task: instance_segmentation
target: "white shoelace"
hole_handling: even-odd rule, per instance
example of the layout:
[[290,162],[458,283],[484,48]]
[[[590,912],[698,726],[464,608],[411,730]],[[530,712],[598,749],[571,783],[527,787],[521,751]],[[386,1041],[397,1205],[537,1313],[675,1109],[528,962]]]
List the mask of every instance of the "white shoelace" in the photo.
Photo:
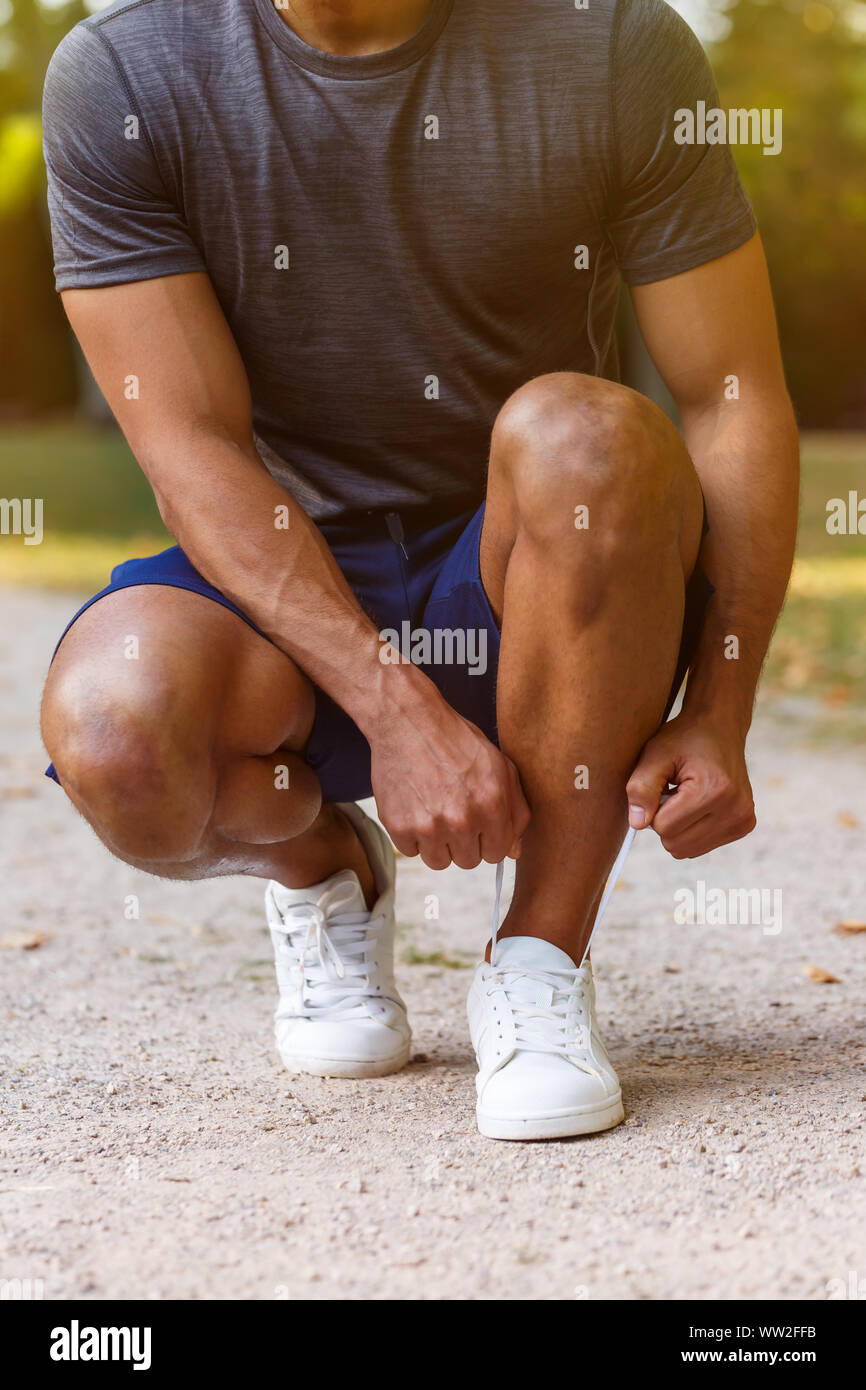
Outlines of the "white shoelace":
[[[588,1027],[583,1010],[572,1010],[571,1005],[576,993],[583,1000],[583,988],[590,985],[589,971],[582,967],[577,970],[552,970],[529,969],[521,965],[499,965],[493,980],[502,984],[515,1023],[515,1045],[521,1051],[558,1052],[562,1055],[572,1055],[581,1041],[576,1034],[579,1027]],[[538,1003],[538,987],[550,992],[550,1003]]]
[[288,907],[280,913],[282,926],[277,931],[283,938],[283,948],[289,963],[296,974],[301,1004],[301,1009],[280,1010],[278,1018],[312,1017],[333,1019],[364,1015],[360,1000],[371,993],[367,953],[374,945],[382,921],[366,917],[361,921],[336,922],[328,919],[351,909],[357,896],[354,886],[345,883],[325,891],[318,903],[300,903]]
[[[636,834],[635,828],[629,828],[609,876],[599,906],[590,936],[578,969],[582,968],[586,961],[592,942],[627,858]],[[498,936],[501,896],[504,873],[504,861],[500,861],[496,867],[494,904],[492,922],[491,965],[495,965],[495,959]]]

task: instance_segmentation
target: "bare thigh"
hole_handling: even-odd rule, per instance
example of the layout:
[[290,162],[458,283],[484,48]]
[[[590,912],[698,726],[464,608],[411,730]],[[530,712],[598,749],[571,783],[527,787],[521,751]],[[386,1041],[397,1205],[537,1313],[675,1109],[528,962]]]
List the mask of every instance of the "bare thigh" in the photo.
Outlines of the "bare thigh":
[[139,835],[161,857],[170,841],[182,858],[200,838],[222,788],[255,760],[281,749],[301,751],[310,735],[315,711],[314,688],[289,658],[222,605],[190,591],[159,585],[142,585],[114,592],[90,607],[66,634],[48,674],[42,705],[42,734],[64,789],[108,845],[127,858],[149,858],[128,849]]

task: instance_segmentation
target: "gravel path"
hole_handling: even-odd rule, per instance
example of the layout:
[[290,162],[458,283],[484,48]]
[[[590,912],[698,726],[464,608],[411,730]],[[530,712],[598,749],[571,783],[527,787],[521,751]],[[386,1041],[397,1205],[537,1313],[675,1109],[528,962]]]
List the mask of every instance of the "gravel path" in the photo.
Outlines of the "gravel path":
[[[365,1082],[289,1077],[272,1047],[273,980],[258,883],[240,878],[187,886],[150,879],[113,860],[42,772],[35,711],[47,657],[74,602],[68,597],[15,591],[4,595],[0,804],[6,909],[0,938],[42,932],[42,945],[0,949],[4,1126],[0,1154],[0,1279],[43,1280],[44,1297],[141,1298],[827,1298],[829,1281],[866,1280],[865,1023],[866,933],[833,931],[841,919],[866,919],[866,802],[862,753],[805,750],[799,735],[761,715],[750,751],[761,826],[749,839],[696,863],[677,864],[649,833],[639,839],[594,951],[604,1034],[625,1088],[628,1122],[608,1135],[523,1146],[483,1140],[474,1127],[474,1070],[463,1009],[470,967],[485,943],[494,871],[430,873],[415,860],[400,864],[401,981],[413,1021],[415,1058],[397,1077]],[[712,888],[782,889],[783,928],[776,935],[759,925],[677,925],[675,894],[701,878]],[[810,979],[809,966],[839,977],[833,984]],[[140,920],[129,920],[131,894],[138,900]],[[440,920],[425,920],[436,894]]]

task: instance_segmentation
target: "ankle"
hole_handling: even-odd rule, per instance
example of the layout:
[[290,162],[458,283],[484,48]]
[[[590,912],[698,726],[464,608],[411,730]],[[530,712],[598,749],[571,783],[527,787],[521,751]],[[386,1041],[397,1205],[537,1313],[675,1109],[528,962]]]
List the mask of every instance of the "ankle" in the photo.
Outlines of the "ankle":
[[368,908],[372,908],[376,896],[374,875],[364,848],[353,826],[340,808],[327,802],[322,807],[312,826],[301,836],[286,843],[286,866],[274,876],[288,888],[303,888],[323,881],[339,871],[348,869],[355,872],[359,880]]
[[340,807],[328,804],[327,809],[334,814],[329,842],[335,845],[339,842],[343,854],[352,860],[340,866],[351,868],[357,874],[368,908],[371,910],[377,896],[374,874],[367,853],[355,828]]

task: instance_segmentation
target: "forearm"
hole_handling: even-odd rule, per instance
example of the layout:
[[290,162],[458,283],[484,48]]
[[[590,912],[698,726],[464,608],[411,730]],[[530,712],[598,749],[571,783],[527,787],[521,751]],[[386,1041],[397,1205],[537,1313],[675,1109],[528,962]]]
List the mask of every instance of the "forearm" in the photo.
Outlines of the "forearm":
[[796,535],[798,503],[799,451],[793,411],[786,393],[781,388],[752,403],[683,412],[684,434],[704,490],[710,526],[700,558],[715,588],[686,690],[684,708],[747,733],[761,669],[789,579]]
[[298,504],[268,473],[251,443],[244,445],[205,426],[189,433],[181,443],[156,440],[139,453],[167,526],[198,570],[236,605],[310,677],[350,714],[368,738],[389,719],[424,709],[439,699],[434,686],[414,665],[382,661],[383,644],[374,623],[362,611],[317,527]]

